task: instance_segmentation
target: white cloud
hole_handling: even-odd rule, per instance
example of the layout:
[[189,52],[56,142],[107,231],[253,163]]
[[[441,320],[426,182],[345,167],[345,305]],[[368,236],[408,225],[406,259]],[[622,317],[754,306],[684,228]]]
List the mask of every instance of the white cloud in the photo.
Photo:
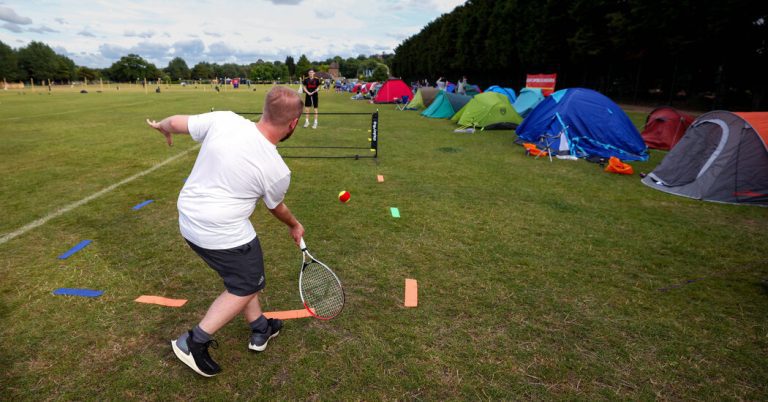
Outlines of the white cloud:
[[304,0],[270,0],[268,1],[276,5],[296,5],[300,4]]
[[88,37],[96,38],[97,36],[94,34],[90,32],[85,30],[81,30],[81,31],[76,34],[78,35]]
[[23,29],[18,25],[14,23],[7,22],[2,25],[0,25],[0,27],[12,32],[19,33],[23,32]]
[[30,32],[41,33],[57,33],[60,31],[54,30],[45,26],[41,26],[37,28],[29,28],[26,30]]
[[27,25],[32,23],[31,18],[19,16],[14,10],[8,7],[0,6],[0,20],[19,25]]
[[129,37],[135,37],[147,39],[152,38],[155,34],[155,32],[151,31],[136,32],[131,30],[129,30],[124,32],[124,36]]

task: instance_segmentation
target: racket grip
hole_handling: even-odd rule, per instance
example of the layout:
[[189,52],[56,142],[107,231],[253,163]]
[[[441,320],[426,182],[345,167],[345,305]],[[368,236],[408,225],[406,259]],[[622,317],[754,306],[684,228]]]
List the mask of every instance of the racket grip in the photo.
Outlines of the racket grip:
[[300,240],[300,247],[301,251],[305,251],[307,248],[304,240],[303,237]]

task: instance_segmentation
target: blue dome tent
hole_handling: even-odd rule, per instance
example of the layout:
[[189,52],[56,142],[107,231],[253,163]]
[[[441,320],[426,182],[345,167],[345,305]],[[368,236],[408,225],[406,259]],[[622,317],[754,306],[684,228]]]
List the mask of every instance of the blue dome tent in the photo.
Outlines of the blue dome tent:
[[[552,149],[569,150],[570,156],[585,157],[595,156],[608,158],[614,156],[624,161],[644,161],[648,159],[647,148],[641,136],[626,114],[610,99],[595,91],[582,88],[570,88],[555,92],[538,105],[523,121],[516,131],[521,140],[542,146],[542,134],[551,137],[549,144]],[[567,143],[561,144],[564,139]]]
[[517,98],[514,89],[510,88],[504,88],[497,85],[494,85],[489,87],[484,91],[487,92],[495,92],[500,93],[506,96],[509,100],[511,104],[514,104]]

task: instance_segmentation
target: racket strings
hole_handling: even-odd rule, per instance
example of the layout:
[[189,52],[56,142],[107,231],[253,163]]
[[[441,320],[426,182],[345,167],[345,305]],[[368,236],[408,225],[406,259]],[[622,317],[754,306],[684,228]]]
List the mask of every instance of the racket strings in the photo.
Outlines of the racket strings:
[[336,276],[330,271],[319,263],[311,262],[304,270],[302,274],[302,291],[305,304],[314,311],[317,316],[324,317],[334,317],[340,312],[344,304],[344,297],[342,288]]

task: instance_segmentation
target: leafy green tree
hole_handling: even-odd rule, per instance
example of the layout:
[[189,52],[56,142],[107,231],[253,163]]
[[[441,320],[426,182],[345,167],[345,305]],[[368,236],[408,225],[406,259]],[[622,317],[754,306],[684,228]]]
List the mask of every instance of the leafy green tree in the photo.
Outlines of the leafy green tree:
[[108,71],[109,76],[113,81],[126,82],[147,79],[155,79],[160,77],[160,72],[157,67],[145,60],[141,56],[134,54],[130,54],[122,57],[120,60],[112,64]]
[[312,68],[312,66],[309,60],[306,55],[302,54],[298,61],[296,65],[296,74],[299,76],[305,76],[310,68]]
[[191,79],[207,79],[214,78],[214,72],[211,64],[207,62],[200,62],[192,68],[191,75]]
[[31,78],[38,82],[56,77],[58,72],[60,72],[60,64],[59,59],[55,52],[47,45],[40,42],[33,41],[26,47],[19,49],[18,54],[18,64],[20,69],[23,70],[27,78]]
[[371,76],[371,80],[376,81],[386,81],[389,77],[388,69],[386,65],[382,64],[378,64],[374,69],[372,74]]
[[341,75],[345,77],[352,78],[358,76],[358,72],[360,65],[360,61],[355,58],[349,58],[341,62],[339,67]]
[[57,81],[70,81],[76,78],[76,69],[77,67],[73,60],[65,56],[56,55],[56,69],[53,77],[52,78]]
[[233,78],[240,77],[240,68],[237,64],[231,63],[226,63],[221,66],[221,73],[220,77]]
[[19,68],[17,55],[15,51],[9,46],[0,41],[0,79],[5,79],[9,81],[23,80],[25,78]]
[[270,63],[256,63],[252,65],[249,77],[253,80],[260,81],[270,81],[276,78],[274,68]]
[[176,57],[170,61],[165,71],[171,78],[171,80],[183,80],[191,78],[191,72],[186,62],[180,57]]
[[296,65],[293,57],[291,56],[287,56],[285,61],[285,65],[288,69],[289,79],[292,79],[295,75],[296,77]]
[[96,69],[87,68],[89,67],[79,66],[81,67],[77,67],[75,74],[75,79],[93,81],[97,79],[101,78],[101,72]]

